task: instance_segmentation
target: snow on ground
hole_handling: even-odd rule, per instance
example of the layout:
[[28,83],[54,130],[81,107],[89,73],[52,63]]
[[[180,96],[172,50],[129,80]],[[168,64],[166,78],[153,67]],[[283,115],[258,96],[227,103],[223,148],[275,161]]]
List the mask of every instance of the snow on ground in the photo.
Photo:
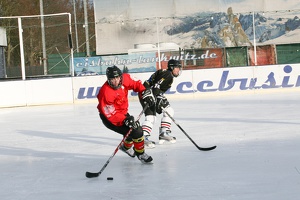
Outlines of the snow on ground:
[[[177,126],[173,123],[173,135],[177,137],[177,144],[157,145],[156,149],[146,149],[147,153],[153,157],[153,164],[149,165],[142,164],[137,158],[130,158],[122,152],[118,152],[101,175],[97,178],[88,179],[84,176],[86,171],[98,172],[109,158],[121,140],[121,136],[106,129],[101,123],[94,103],[85,104],[21,107],[0,109],[0,165],[1,177],[0,182],[1,190],[0,195],[2,200],[72,200],[76,199],[85,200],[99,199],[104,200],[140,200],[157,200],[161,199],[186,200],[202,199],[209,200],[251,200],[255,199],[274,200],[290,200],[299,199],[300,193],[300,100],[300,92],[285,92],[281,93],[254,94],[213,97],[191,99],[170,100],[172,106],[175,110],[175,120],[189,135],[198,145],[204,147],[218,145],[215,150],[208,152],[199,151],[180,130]],[[141,108],[137,101],[133,101],[130,106],[130,113],[136,116],[140,113]],[[161,117],[159,116],[151,139],[158,141],[158,123]],[[106,180],[107,177],[114,177],[113,181]]]

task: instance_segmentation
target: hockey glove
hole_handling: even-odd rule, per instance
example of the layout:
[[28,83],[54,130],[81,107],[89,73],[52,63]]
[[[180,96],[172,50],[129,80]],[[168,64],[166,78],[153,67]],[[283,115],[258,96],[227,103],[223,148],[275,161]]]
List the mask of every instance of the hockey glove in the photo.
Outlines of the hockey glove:
[[163,113],[162,112],[162,108],[165,108],[169,106],[170,105],[167,99],[163,94],[159,94],[156,98],[156,112],[159,114]]
[[147,89],[143,91],[142,94],[142,98],[145,104],[147,103],[149,107],[150,107],[155,104],[155,99],[154,97],[151,89]]
[[130,128],[135,129],[136,129],[140,126],[139,121],[135,121],[133,116],[127,115],[127,116],[124,121],[124,124]]

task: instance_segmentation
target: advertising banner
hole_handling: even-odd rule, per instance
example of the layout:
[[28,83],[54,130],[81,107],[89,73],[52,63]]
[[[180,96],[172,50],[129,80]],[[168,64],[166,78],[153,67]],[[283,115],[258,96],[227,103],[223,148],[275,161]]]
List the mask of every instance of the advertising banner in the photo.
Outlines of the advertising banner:
[[[300,87],[300,64],[294,64],[292,65],[278,65],[268,66],[246,67],[223,68],[219,68],[195,70],[185,70],[179,77],[175,78],[171,88],[166,93],[166,95],[181,95],[185,94],[196,95],[207,94],[209,93],[213,95],[226,92],[259,91],[265,91],[270,89],[287,88],[293,88]],[[91,77],[75,77],[74,83],[74,99],[82,101],[82,100],[95,99],[98,92],[103,84],[106,80],[106,76],[93,76]],[[149,72],[147,73],[138,73],[132,74],[130,75],[142,81],[142,82],[148,79],[153,74]],[[137,94],[132,92],[128,94],[134,98]]]

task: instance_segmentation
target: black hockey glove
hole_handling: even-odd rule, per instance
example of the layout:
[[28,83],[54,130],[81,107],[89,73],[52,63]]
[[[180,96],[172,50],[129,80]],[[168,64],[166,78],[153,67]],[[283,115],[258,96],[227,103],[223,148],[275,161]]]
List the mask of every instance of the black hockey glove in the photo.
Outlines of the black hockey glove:
[[162,108],[165,108],[170,105],[167,99],[163,94],[159,94],[156,98],[156,112],[159,114],[163,113],[162,112]]
[[130,128],[135,129],[136,129],[140,126],[139,121],[135,121],[133,116],[132,116],[128,114],[124,121],[124,124]]
[[147,103],[149,107],[155,104],[155,99],[154,97],[151,89],[147,89],[143,91],[142,94],[142,98],[145,104]]

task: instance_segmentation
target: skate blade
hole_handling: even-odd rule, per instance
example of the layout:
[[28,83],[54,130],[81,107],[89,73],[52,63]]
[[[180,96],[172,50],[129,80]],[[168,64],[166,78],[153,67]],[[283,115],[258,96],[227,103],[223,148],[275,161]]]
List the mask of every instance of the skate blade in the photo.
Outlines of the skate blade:
[[154,163],[152,161],[148,162],[146,162],[142,160],[140,160],[142,164],[144,164],[149,165]]
[[149,144],[145,144],[144,146],[146,147],[144,148],[151,149],[155,148],[155,144],[151,143]]
[[143,160],[137,159],[140,160],[141,163],[146,164],[153,164],[153,161],[152,163],[153,159],[151,161],[147,162]]
[[176,140],[159,140],[159,144],[161,145],[165,143],[172,143],[172,144],[176,143]]

